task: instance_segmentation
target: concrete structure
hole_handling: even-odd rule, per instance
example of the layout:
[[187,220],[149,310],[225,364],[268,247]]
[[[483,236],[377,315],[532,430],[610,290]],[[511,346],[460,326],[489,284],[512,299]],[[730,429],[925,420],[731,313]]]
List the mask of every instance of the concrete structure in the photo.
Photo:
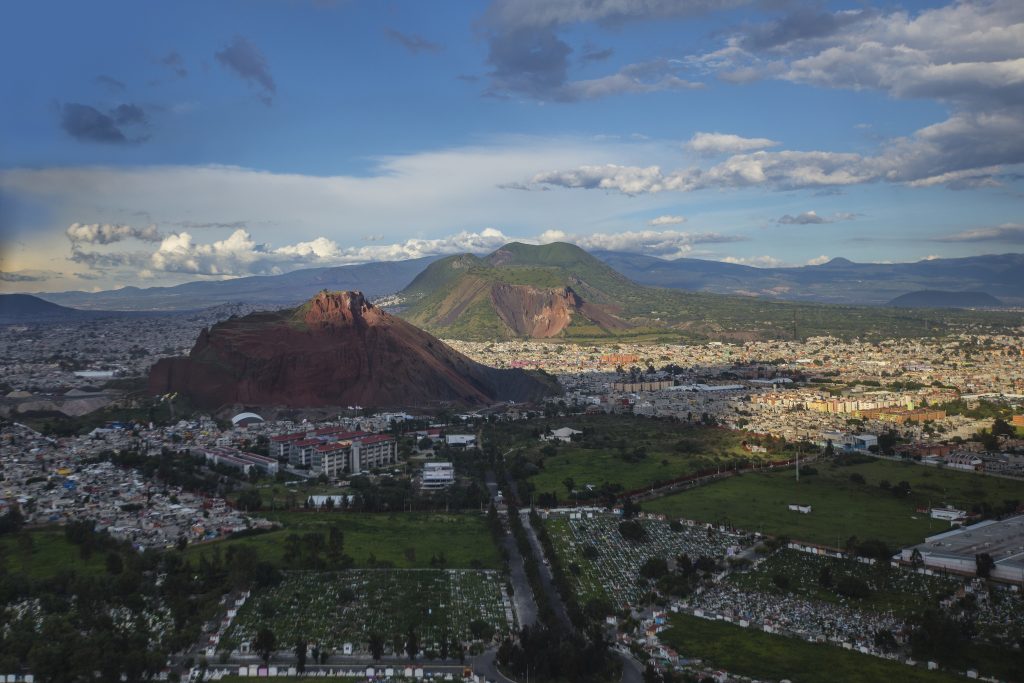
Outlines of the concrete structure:
[[451,447],[466,448],[476,447],[477,443],[476,435],[471,434],[449,434],[445,436],[446,444]]
[[569,427],[565,427],[550,431],[550,434],[541,437],[545,440],[557,440],[566,443],[571,442],[573,435],[582,434],[582,431],[573,429]]
[[321,442],[317,441],[312,447],[309,465],[312,472],[326,475],[330,478],[339,478],[347,474],[354,474],[391,465],[397,462],[397,443],[393,436],[379,434],[343,433],[350,438],[345,440]]
[[246,475],[254,468],[266,474],[273,475],[277,473],[279,468],[278,461],[274,458],[224,447],[202,450],[203,454],[207,462],[220,465],[224,465],[242,470]]
[[421,482],[421,489],[428,491],[433,490],[441,490],[455,484],[455,477],[453,465],[449,462],[428,462],[424,464]]
[[900,560],[910,563],[915,549],[919,552],[925,566],[933,570],[969,575],[976,575],[978,554],[989,554],[996,565],[989,574],[991,578],[1024,586],[1024,514],[1000,521],[991,520],[928,537],[923,544],[902,549]]

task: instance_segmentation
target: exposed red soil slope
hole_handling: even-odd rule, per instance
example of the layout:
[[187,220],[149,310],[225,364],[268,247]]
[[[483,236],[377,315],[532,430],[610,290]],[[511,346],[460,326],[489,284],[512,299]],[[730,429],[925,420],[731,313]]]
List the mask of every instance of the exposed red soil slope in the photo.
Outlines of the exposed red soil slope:
[[499,370],[476,363],[422,330],[373,306],[358,292],[323,292],[296,309],[231,318],[201,333],[188,357],[163,359],[152,367],[148,387],[154,395],[175,391],[187,395],[199,408],[214,409],[229,405],[307,407],[357,405],[377,407],[412,407],[452,403],[472,405],[504,400],[529,401],[549,393],[551,384],[520,370]]

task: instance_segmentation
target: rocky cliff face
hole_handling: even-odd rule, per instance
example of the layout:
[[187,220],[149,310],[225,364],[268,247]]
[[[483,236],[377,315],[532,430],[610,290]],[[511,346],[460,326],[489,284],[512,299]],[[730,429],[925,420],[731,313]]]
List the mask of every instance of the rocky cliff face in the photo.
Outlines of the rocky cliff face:
[[552,384],[520,370],[499,370],[478,364],[427,333],[372,306],[359,292],[323,292],[295,309],[230,319],[202,332],[188,358],[161,359],[150,371],[149,388],[155,394],[177,391],[190,397],[194,404],[208,410],[230,405],[304,407],[361,405],[371,407],[426,407],[444,404],[479,405],[501,400],[530,401],[550,392]]

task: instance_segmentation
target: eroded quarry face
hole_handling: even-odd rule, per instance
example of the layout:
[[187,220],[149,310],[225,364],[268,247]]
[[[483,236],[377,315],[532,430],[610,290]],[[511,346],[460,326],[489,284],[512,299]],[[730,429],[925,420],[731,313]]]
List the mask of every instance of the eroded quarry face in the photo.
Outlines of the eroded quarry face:
[[542,289],[526,285],[513,285],[496,282],[491,288],[491,300],[495,310],[500,318],[516,335],[534,338],[547,338],[556,336],[569,325],[581,302],[576,294],[570,288],[552,289]]

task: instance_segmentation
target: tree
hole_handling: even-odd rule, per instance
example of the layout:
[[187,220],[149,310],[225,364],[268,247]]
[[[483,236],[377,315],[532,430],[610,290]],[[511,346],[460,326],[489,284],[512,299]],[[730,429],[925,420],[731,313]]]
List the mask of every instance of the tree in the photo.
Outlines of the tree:
[[991,572],[995,567],[995,562],[989,553],[976,554],[976,575],[980,578],[989,578]]
[[571,477],[566,477],[562,482],[566,489],[567,493],[571,495],[575,488],[575,480]]
[[374,661],[379,661],[383,655],[384,647],[384,642],[382,636],[378,633],[375,632],[370,634],[368,646],[372,657],[373,657]]
[[276,647],[276,636],[269,628],[263,627],[258,632],[255,640],[253,646],[256,651],[264,661],[264,665],[268,663]]
[[898,644],[891,630],[887,629],[881,629],[874,634],[874,643],[877,648],[884,652],[893,652],[898,648]]
[[295,650],[294,650],[296,657],[296,669],[299,674],[304,673],[307,659],[307,653],[308,645],[307,641],[303,639],[299,639],[296,643]]
[[831,439],[828,439],[823,453],[824,457],[830,457],[834,456],[835,452],[834,445]]
[[640,574],[645,577],[652,580],[656,580],[668,573],[668,566],[667,562],[664,558],[656,557],[651,557],[643,564],[640,570]]
[[830,588],[833,583],[832,573],[831,569],[827,564],[820,569],[818,580],[819,585],[825,588]]
[[418,638],[413,628],[410,627],[407,634],[405,646],[406,652],[410,658],[414,661],[419,650]]
[[107,572],[113,575],[119,575],[123,572],[124,564],[120,554],[113,551],[106,556],[106,568]]
[[923,557],[919,549],[915,548],[914,549],[911,554],[910,561],[911,568],[918,569],[923,566],[924,562]]

